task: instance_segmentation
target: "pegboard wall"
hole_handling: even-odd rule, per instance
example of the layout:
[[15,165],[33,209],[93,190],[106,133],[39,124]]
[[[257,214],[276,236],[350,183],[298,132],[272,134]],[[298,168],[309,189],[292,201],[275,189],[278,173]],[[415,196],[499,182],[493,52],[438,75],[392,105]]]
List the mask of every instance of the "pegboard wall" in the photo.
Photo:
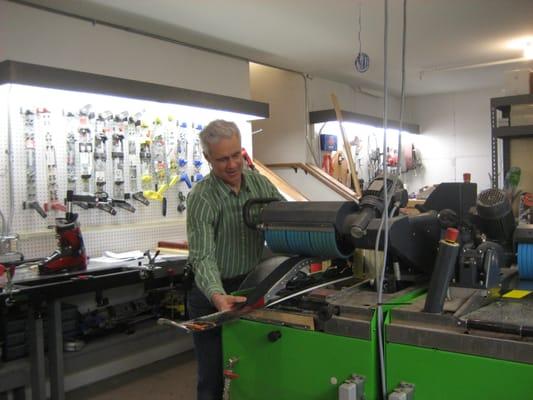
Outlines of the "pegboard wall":
[[[4,189],[0,195],[0,209],[8,220],[10,207],[14,209],[10,233],[19,234],[18,250],[27,258],[47,256],[56,246],[53,228],[56,218],[64,216],[64,211],[51,209],[54,194],[62,204],[68,188],[77,194],[105,191],[111,198],[122,199],[136,191],[157,191],[162,185],[169,184],[175,176],[187,176],[193,186],[198,178],[210,172],[199,148],[198,134],[203,126],[213,119],[220,118],[235,121],[241,130],[244,145],[251,142],[251,127],[244,117],[232,113],[108,96],[29,87],[18,85],[6,85],[0,91],[0,109],[5,118],[0,118],[1,174]],[[130,197],[125,200],[135,208],[134,213],[115,206],[116,216],[96,208],[84,209],[74,205],[89,256],[100,256],[104,250],[119,252],[123,251],[153,249],[159,240],[186,239],[185,211],[178,211],[180,192],[183,198],[190,190],[185,179],[173,179],[177,182],[164,193],[167,203],[166,217],[162,212],[162,200],[149,199],[150,205],[146,206]],[[35,210],[22,207],[31,199],[31,165],[35,166],[35,199],[43,209],[48,208],[46,219]],[[113,141],[113,133],[123,135],[123,183],[117,184],[117,140]],[[28,134],[31,130],[23,116],[32,112],[34,137],[33,144]],[[8,178],[8,161],[10,157],[14,185],[9,189]],[[98,146],[107,153],[104,161],[96,155]],[[141,155],[141,146],[150,150],[150,159]],[[11,154],[8,148],[8,120],[12,142]],[[74,152],[67,151],[69,133]],[[103,133],[108,140],[98,142],[97,137]],[[188,162],[179,164],[179,154]],[[186,139],[185,149],[183,139],[179,148],[179,138]],[[136,168],[136,175],[132,174],[130,167]],[[83,129],[89,129],[90,133],[81,134]],[[91,176],[87,178],[87,166]]]

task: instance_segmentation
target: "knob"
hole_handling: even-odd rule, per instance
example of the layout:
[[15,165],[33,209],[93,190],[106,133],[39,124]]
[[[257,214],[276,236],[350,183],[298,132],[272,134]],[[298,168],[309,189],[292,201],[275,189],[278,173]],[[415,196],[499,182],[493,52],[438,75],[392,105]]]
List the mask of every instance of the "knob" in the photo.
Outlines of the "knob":
[[280,331],[279,330],[275,330],[268,333],[267,337],[270,342],[275,342],[280,339],[282,335]]

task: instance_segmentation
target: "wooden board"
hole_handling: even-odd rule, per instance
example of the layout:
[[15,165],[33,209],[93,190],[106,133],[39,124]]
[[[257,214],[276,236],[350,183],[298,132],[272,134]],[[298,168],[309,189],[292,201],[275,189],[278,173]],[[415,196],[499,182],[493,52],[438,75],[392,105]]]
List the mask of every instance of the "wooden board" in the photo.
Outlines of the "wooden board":
[[351,182],[351,178],[349,165],[347,159],[342,151],[337,151],[332,158],[333,170],[332,176],[336,179],[341,183],[350,188]]
[[313,316],[297,313],[292,313],[276,310],[260,309],[254,311],[246,316],[247,319],[270,323],[279,323],[286,325],[313,330],[315,329]]
[[269,168],[260,162],[256,159],[253,160],[256,169],[260,174],[264,176],[283,194],[284,194],[287,200],[298,201],[308,201],[308,199],[302,194],[283,179],[276,174]]

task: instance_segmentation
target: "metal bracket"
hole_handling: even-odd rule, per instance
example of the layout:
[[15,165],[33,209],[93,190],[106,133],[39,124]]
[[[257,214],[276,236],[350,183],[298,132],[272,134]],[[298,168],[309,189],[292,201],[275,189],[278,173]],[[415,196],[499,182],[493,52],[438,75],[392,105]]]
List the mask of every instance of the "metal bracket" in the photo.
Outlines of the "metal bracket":
[[401,382],[388,397],[388,400],[414,400],[414,397],[415,385],[410,383],[405,382]]
[[347,379],[344,383],[339,386],[338,393],[338,400],[365,400],[365,384],[366,378],[363,376],[355,374],[352,374],[351,378]]

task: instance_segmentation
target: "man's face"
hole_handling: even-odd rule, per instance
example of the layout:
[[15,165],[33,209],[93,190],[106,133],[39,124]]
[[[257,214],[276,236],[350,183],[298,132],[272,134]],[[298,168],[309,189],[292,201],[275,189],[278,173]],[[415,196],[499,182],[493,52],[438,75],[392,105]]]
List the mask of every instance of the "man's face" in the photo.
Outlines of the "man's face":
[[234,135],[230,138],[223,138],[217,143],[208,145],[210,149],[209,154],[203,154],[211,164],[213,173],[219,178],[232,187],[239,189],[241,183],[242,175],[243,160],[242,156],[241,143],[237,135]]

